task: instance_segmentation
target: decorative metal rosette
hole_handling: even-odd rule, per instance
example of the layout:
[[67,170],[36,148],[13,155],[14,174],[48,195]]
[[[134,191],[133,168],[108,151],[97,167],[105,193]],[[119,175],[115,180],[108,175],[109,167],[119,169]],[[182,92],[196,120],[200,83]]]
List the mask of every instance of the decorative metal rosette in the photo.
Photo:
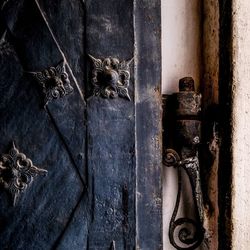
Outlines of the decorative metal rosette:
[[92,78],[93,91],[93,95],[97,96],[101,96],[105,98],[117,98],[118,96],[126,99],[131,100],[128,90],[130,78],[129,66],[133,59],[127,62],[125,61],[120,62],[117,58],[109,57],[102,60],[94,58],[93,56],[89,55],[93,63]]
[[73,91],[73,88],[70,83],[68,75],[65,68],[65,62],[63,61],[58,64],[58,65],[54,67],[50,67],[40,72],[28,72],[34,75],[36,79],[42,87],[42,88],[44,95],[44,106],[46,106],[51,100],[60,98],[65,96],[69,94]]
[[11,194],[13,201],[13,205],[15,206],[21,193],[25,192],[28,187],[33,181],[34,177],[38,175],[47,175],[47,170],[39,168],[33,165],[32,161],[28,158],[24,155],[26,154],[20,153],[13,142],[12,148],[10,150],[8,154],[3,154],[0,159],[0,185],[4,188]]

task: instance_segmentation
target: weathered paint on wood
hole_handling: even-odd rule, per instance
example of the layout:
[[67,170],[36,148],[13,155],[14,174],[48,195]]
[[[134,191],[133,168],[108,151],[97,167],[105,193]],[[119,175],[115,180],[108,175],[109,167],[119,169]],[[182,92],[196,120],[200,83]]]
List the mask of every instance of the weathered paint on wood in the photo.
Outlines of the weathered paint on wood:
[[[89,97],[87,101],[87,111],[88,129],[87,133],[88,147],[88,159],[89,179],[92,189],[92,220],[90,225],[88,249],[108,249],[114,240],[117,249],[135,249],[135,230],[136,226],[135,215],[135,169],[136,165],[135,158],[135,116],[133,95],[134,91],[134,82],[132,78],[130,82],[129,93],[132,99],[131,101],[119,97],[115,99],[105,99],[92,96],[92,87],[89,81]],[[133,58],[134,54],[133,6],[133,0],[113,1],[103,0],[105,1],[87,1],[86,4],[86,31],[87,53],[97,58],[116,57],[121,61]],[[89,60],[89,73],[93,67],[91,59]],[[132,73],[133,67],[130,68]]]
[[[31,159],[35,165],[49,171],[46,177],[36,177],[33,183],[21,197],[17,205],[13,208],[8,193],[1,188],[0,197],[0,248],[17,249],[104,249],[161,249],[161,148],[160,37],[160,1],[102,1],[92,0],[84,1],[73,1],[25,0],[19,1],[9,0],[1,13],[4,22],[0,31],[7,29],[6,41],[12,45],[9,52],[1,43],[0,48],[1,77],[0,82],[1,93],[0,108],[1,119],[0,126],[0,154],[7,153],[13,139],[19,149]],[[87,54],[103,59],[107,57],[117,57],[120,61],[134,59],[134,63],[130,63],[130,80],[128,91],[131,100],[119,97],[112,99],[92,96],[91,70],[93,65]],[[65,68],[74,91],[60,98],[52,99],[44,108],[42,88],[30,72],[37,72],[57,65],[61,61],[65,62]]]
[[[9,102],[3,103],[1,126],[3,139],[1,143],[2,148],[1,153],[5,153],[13,139],[20,149],[32,159],[35,164],[48,170],[48,176],[32,185],[16,207],[11,207],[6,195],[0,197],[4,199],[1,203],[1,223],[0,244],[1,248],[16,249],[48,249],[63,246],[65,250],[70,245],[74,245],[80,249],[86,246],[87,221],[86,202],[82,205],[84,196],[86,196],[85,159],[85,122],[84,118],[85,106],[80,94],[75,85],[73,93],[63,99],[54,100],[43,110],[42,105],[43,95],[39,85],[28,71],[41,71],[48,67],[57,65],[62,60],[67,60],[61,52],[50,32],[49,27],[40,12],[36,1],[20,1],[18,7],[14,1],[10,1],[4,10],[4,16],[8,32],[9,41],[13,46],[19,60],[16,63],[24,75],[13,70],[12,74],[20,74],[16,85],[12,83],[10,85],[14,93]],[[74,77],[70,72],[68,65],[67,72],[72,83]],[[75,219],[77,213],[79,218],[76,226]],[[3,59],[4,65],[8,65],[9,61]],[[74,244],[71,243],[74,238]],[[73,53],[68,53],[73,56]]]
[[162,249],[162,202],[161,195],[162,143],[162,131],[161,116],[162,118],[161,103],[161,34],[160,1],[156,0],[146,1],[148,0],[137,0],[135,3],[135,46],[135,80],[136,128],[136,156],[137,164],[136,173],[137,177],[136,184],[137,185],[136,192],[137,230],[137,249],[154,250]]

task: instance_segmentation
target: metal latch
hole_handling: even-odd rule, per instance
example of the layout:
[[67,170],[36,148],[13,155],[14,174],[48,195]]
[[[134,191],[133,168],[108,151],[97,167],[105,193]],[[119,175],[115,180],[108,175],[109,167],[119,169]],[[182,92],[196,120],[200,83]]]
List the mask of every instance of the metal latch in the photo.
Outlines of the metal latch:
[[[191,77],[186,77],[179,80],[179,92],[169,96],[163,95],[164,111],[164,116],[163,125],[164,131],[163,135],[164,141],[164,149],[163,162],[164,166],[176,168],[178,173],[178,189],[175,207],[170,221],[169,232],[169,238],[172,245],[177,249],[186,249],[190,250],[195,249],[203,242],[205,231],[203,227],[203,203],[200,179],[199,153],[199,149],[201,129],[201,122],[199,118],[201,107],[201,94],[195,92],[194,81]],[[191,218],[184,216],[180,216],[179,209],[180,211],[181,196],[183,193],[183,180],[185,176],[187,176],[192,190],[193,204],[193,215]],[[183,170],[187,174],[183,175]]]

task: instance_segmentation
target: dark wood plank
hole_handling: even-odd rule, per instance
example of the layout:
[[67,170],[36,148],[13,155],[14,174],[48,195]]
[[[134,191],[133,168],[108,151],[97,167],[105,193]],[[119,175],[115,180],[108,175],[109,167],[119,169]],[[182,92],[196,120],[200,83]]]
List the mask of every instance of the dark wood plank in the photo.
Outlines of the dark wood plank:
[[[72,158],[84,183],[85,175],[85,134],[85,122],[84,118],[85,110],[85,103],[77,80],[74,75],[65,55],[50,29],[51,29],[49,22],[43,14],[43,11],[35,1],[28,0],[26,1],[20,1],[18,11],[16,10],[15,1],[10,1],[4,10],[6,23],[11,33],[13,45],[25,72],[31,72],[43,71],[49,67],[55,67],[62,60],[66,61],[66,72],[68,73],[71,84],[74,88],[73,93],[56,100],[49,102],[47,109],[54,125],[61,135],[65,145]],[[40,97],[37,101],[43,104],[44,95],[41,88],[34,77],[34,83],[40,91]],[[76,58],[71,45],[67,47],[71,56],[71,61]],[[78,78],[79,82],[83,82],[84,75],[82,73]],[[71,44],[71,42],[64,39],[62,43],[66,43]],[[78,46],[82,46],[83,37],[79,42]],[[70,20],[69,16],[65,16],[66,19]],[[80,68],[74,69],[78,72]],[[83,55],[79,53],[78,57]],[[19,19],[15,19],[16,15]],[[58,21],[56,26],[59,26]],[[78,22],[78,20],[73,21]]]
[[[5,88],[4,102],[0,102],[3,114],[9,109],[7,115],[3,115],[0,127],[0,132],[3,139],[0,145],[0,151],[4,153],[10,140],[14,138],[17,144],[38,165],[50,171],[44,182],[39,178],[39,184],[33,186],[18,208],[10,208],[6,194],[1,192],[0,223],[5,226],[0,229],[1,245],[14,249],[18,245],[19,249],[66,249],[70,248],[81,249],[161,249],[161,137],[160,48],[160,4],[158,0],[150,1],[107,1],[89,0],[85,2],[86,13],[85,17],[80,3],[76,1],[74,6],[65,0],[52,2],[46,1],[23,1],[9,0],[9,6],[4,13],[5,21],[11,34],[11,39],[20,61],[17,66],[11,66],[7,71],[17,68],[18,73],[10,79],[14,79],[11,89]],[[132,63],[130,67],[131,78],[128,90],[131,101],[124,98],[106,99],[97,96],[91,97],[91,61],[85,74],[84,62],[76,63],[82,59],[87,60],[86,54],[91,54],[97,58],[116,57],[122,61],[135,57],[135,78]],[[21,67],[26,71],[39,71],[57,64],[61,59],[66,60],[70,81],[74,83],[74,93],[49,103],[45,111],[41,109],[41,91],[34,80],[25,76],[21,78]],[[61,15],[69,15],[65,27],[60,23]],[[80,29],[78,38],[71,44],[71,36]],[[62,37],[67,30],[67,25],[71,27],[71,35],[67,37]],[[85,32],[79,27],[85,19],[86,24]],[[78,17],[73,15],[74,8],[78,8]],[[53,13],[61,5],[61,12]],[[81,89],[88,89],[84,96]],[[87,108],[83,97],[87,97]],[[88,187],[88,197],[84,194]],[[9,224],[12,216],[15,220]],[[86,37],[80,37],[85,33]]]
[[136,174],[137,192],[137,249],[150,250],[162,249],[162,209],[161,188],[162,150],[161,99],[161,16],[160,18],[161,9],[159,0],[135,0],[135,20],[136,68],[135,78],[136,86],[136,146],[137,168]]
[[37,176],[32,184],[21,196],[17,205],[13,207],[9,194],[1,188],[0,199],[0,249],[51,249],[54,243],[66,226],[71,214],[79,199],[83,191],[83,187],[76,172],[72,170],[72,163],[70,158],[53,128],[50,120],[46,112],[41,112],[39,103],[36,102],[39,94],[30,79],[20,78],[13,83],[13,94],[10,100],[5,102],[0,113],[1,118],[0,131],[1,140],[0,147],[0,153],[7,153],[13,139],[19,150],[24,153],[32,160],[35,165],[48,171],[47,176],[43,177]]
[[38,2],[53,33],[61,49],[66,57],[76,79],[83,93],[84,90],[85,58],[84,59],[85,47],[85,17],[84,4],[82,0],[53,0],[53,3],[49,0],[39,0]]
[[95,98],[88,102],[88,137],[89,175],[92,185],[93,204],[92,205],[92,224],[90,225],[89,242],[89,249],[108,249],[114,239],[118,249],[133,249],[135,244],[134,240],[135,228],[135,181],[134,136],[134,109],[129,107],[134,104],[126,102],[126,100],[106,100]]
[[[11,41],[19,59],[12,64],[13,58],[6,63],[7,58],[1,62],[6,67],[2,67],[1,89],[4,97],[1,102],[1,117],[0,132],[2,138],[0,148],[1,154],[6,152],[11,141],[15,140],[21,151],[25,153],[39,166],[48,170],[48,177],[39,178],[38,183],[34,183],[17,207],[11,207],[7,194],[1,190],[1,198],[0,219],[1,223],[0,236],[0,248],[17,249],[51,249],[55,247],[70,248],[74,239],[74,246],[78,249],[86,248],[87,224],[88,220],[87,203],[85,193],[86,189],[85,146],[85,104],[69,65],[66,69],[75,89],[73,93],[60,99],[51,101],[45,110],[41,107],[43,95],[36,80],[26,73],[21,78],[21,70],[30,71],[41,71],[48,67],[57,65],[59,61],[67,59],[53,37],[35,1],[9,1],[4,13],[4,19],[9,30]],[[79,73],[76,79],[83,82],[84,75]],[[71,60],[75,59],[71,46],[70,50]],[[82,235],[78,238],[72,238],[71,235],[79,235],[80,231]],[[9,77],[8,71],[13,74]],[[63,40],[67,43],[71,42]]]
[[[135,217],[135,158],[134,154],[135,142],[135,126],[134,85],[132,77],[129,90],[131,101],[120,97],[113,99],[105,99],[101,97],[89,97],[87,104],[88,136],[88,159],[89,177],[92,188],[92,222],[90,226],[88,249],[98,250],[103,249],[113,249],[115,244],[116,249],[134,249],[135,245],[135,230],[136,226]],[[133,0],[111,1],[106,0],[102,1],[90,0],[86,2],[86,11],[87,15],[86,24],[87,53],[92,55],[97,58],[116,57],[121,61],[133,58],[134,52],[133,7]],[[89,86],[89,93],[91,96],[91,86]],[[88,72],[91,72],[91,62]],[[91,75],[87,78],[90,79]]]
[[7,3],[1,14],[5,21],[6,25],[10,32],[12,37],[12,42],[15,48],[15,50],[23,67],[24,71],[40,71],[48,67],[57,65],[61,61],[63,60],[62,56],[58,50],[48,30],[36,5],[35,1],[29,0],[24,0],[18,1],[12,0]]

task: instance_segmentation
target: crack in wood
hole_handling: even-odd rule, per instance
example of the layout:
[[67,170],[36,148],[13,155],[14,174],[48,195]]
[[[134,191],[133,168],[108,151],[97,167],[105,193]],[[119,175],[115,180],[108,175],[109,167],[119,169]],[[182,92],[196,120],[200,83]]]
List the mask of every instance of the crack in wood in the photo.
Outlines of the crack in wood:
[[129,225],[128,219],[129,209],[129,203],[128,205],[129,199],[129,194],[127,184],[125,184],[122,189],[122,203],[123,219],[122,223],[123,227],[123,233],[124,249],[127,249],[127,241]]
[[74,75],[72,70],[64,53],[56,39],[54,34],[45,16],[45,14],[41,8],[37,0],[35,0],[35,2],[44,21],[51,35],[51,36],[57,47],[64,60],[69,72],[70,73],[73,80],[75,84],[80,95],[82,102],[83,100],[84,105],[86,105],[83,94],[75,76]]
[[61,243],[62,240],[73,219],[78,207],[79,207],[80,204],[83,198],[86,193],[83,191],[80,196],[78,201],[77,202],[70,215],[68,221],[67,221],[65,226],[58,238],[56,240],[52,248],[53,249],[57,249]]
[[114,240],[113,240],[110,247],[110,250],[116,250],[116,245]]
[[64,147],[66,150],[68,154],[76,172],[79,178],[83,185],[84,189],[88,190],[86,183],[86,182],[81,175],[80,171],[79,170],[72,154],[66,142],[55,121],[53,116],[49,110],[49,108],[47,107],[45,107],[45,111],[46,110],[51,121],[54,127],[62,142]]

